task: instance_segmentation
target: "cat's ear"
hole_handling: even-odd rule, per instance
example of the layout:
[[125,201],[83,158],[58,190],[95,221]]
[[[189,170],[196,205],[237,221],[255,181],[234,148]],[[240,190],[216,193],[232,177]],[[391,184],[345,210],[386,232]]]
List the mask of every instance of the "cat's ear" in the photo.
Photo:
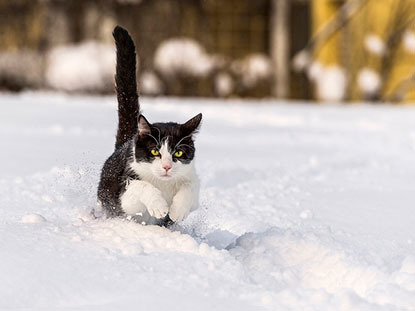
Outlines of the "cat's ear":
[[181,129],[184,135],[188,136],[189,135],[197,133],[197,132],[199,129],[201,122],[202,118],[202,114],[200,113],[185,123],[181,125]]
[[143,115],[140,115],[138,121],[138,134],[141,136],[146,135],[150,135],[151,133],[151,125]]

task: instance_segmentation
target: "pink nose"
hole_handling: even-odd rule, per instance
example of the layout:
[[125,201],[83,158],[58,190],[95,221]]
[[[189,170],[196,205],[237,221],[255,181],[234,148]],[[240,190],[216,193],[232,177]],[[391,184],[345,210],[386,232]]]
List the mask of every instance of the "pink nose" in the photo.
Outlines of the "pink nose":
[[163,167],[167,173],[171,168],[171,165],[167,164],[165,165],[163,165]]

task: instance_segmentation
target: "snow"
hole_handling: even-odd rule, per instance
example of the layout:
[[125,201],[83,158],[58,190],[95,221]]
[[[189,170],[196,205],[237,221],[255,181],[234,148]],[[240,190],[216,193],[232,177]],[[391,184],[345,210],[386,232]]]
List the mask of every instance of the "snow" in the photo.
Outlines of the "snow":
[[266,55],[257,53],[255,54],[251,54],[241,59],[236,60],[232,62],[231,67],[232,71],[236,74],[241,76],[242,82],[244,86],[249,88],[254,86],[263,81],[270,78],[272,75],[272,67],[271,60]]
[[370,94],[368,95],[375,94],[380,89],[381,85],[381,79],[379,73],[374,70],[370,68],[364,68],[359,71],[357,79],[358,85],[361,91],[365,94]]
[[332,66],[323,67],[320,72],[318,70],[316,66],[313,70],[314,72],[310,75],[316,76],[317,95],[320,100],[331,102],[337,102],[343,100],[346,92],[347,82],[347,78],[345,70],[339,66],[331,65]]
[[406,31],[403,36],[403,43],[406,50],[411,53],[415,53],[415,32],[413,31]]
[[372,33],[368,35],[367,35],[364,40],[365,48],[370,52],[374,54],[379,56],[383,56],[386,52],[386,48],[385,43],[382,38],[377,35],[377,34]]
[[225,72],[219,72],[215,77],[215,90],[218,95],[222,97],[230,96],[229,95],[233,93],[234,87],[234,82],[231,75]]
[[45,222],[46,220],[42,215],[36,214],[27,214],[29,215],[24,215],[22,218],[22,223],[36,223]]
[[210,74],[215,67],[215,57],[209,55],[201,45],[196,41],[192,39],[183,37],[185,38],[174,38],[166,40],[159,45],[155,53],[154,60],[154,66],[159,72],[168,77],[173,77],[181,74],[188,75],[192,77],[204,77]]
[[162,83],[155,73],[150,71],[146,71],[141,74],[139,81],[140,81],[139,88],[141,93],[147,95],[160,95],[163,91],[163,87]]
[[312,63],[312,58],[309,51],[307,50],[302,50],[296,54],[293,59],[292,64],[293,68],[296,72],[300,72],[308,68]]
[[93,41],[89,41],[76,45],[67,45],[55,47],[48,53],[47,59],[46,80],[48,86],[54,89],[72,92],[76,91],[79,92],[110,92],[114,90],[115,58],[115,50],[113,45],[100,43]]
[[309,67],[307,71],[307,74],[310,80],[314,82],[318,81],[320,79],[323,72],[323,65],[319,62],[317,61],[313,61]]
[[1,95],[0,137],[7,148],[2,149],[0,165],[0,206],[2,213],[0,224],[0,309],[51,310],[61,309],[82,310],[310,310],[415,310],[415,215],[413,211],[415,164],[415,108],[406,106],[332,105],[287,104],[270,101],[260,101],[141,98],[144,114],[152,121],[184,121],[201,111],[205,117],[196,141],[197,153],[196,165],[201,181],[200,208],[171,230],[154,226],[144,226],[125,219],[95,219],[90,212],[96,205],[96,188],[101,165],[113,148],[116,119],[115,97],[84,97],[53,94],[25,93],[21,95]]

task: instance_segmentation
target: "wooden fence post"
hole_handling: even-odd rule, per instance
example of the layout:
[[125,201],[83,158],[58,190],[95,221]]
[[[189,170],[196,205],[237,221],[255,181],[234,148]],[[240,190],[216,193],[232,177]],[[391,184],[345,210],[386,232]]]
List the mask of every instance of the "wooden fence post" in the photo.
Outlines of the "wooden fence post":
[[273,93],[277,98],[282,99],[288,98],[290,94],[290,29],[289,25],[290,21],[290,0],[272,0],[271,27],[271,59],[272,57],[274,75],[275,79],[273,87]]

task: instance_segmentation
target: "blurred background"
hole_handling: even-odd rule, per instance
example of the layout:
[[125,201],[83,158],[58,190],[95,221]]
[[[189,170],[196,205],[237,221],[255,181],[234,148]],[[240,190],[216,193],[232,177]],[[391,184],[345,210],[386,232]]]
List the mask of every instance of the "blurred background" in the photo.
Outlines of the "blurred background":
[[142,95],[155,96],[244,97],[313,100],[334,102],[341,101],[409,102],[415,100],[415,0],[171,0],[0,0],[0,88],[7,91],[38,90],[53,90],[75,93],[105,94],[114,92],[115,50],[111,33],[114,26],[118,24],[128,29],[136,43],[139,60],[138,73],[139,89]]

